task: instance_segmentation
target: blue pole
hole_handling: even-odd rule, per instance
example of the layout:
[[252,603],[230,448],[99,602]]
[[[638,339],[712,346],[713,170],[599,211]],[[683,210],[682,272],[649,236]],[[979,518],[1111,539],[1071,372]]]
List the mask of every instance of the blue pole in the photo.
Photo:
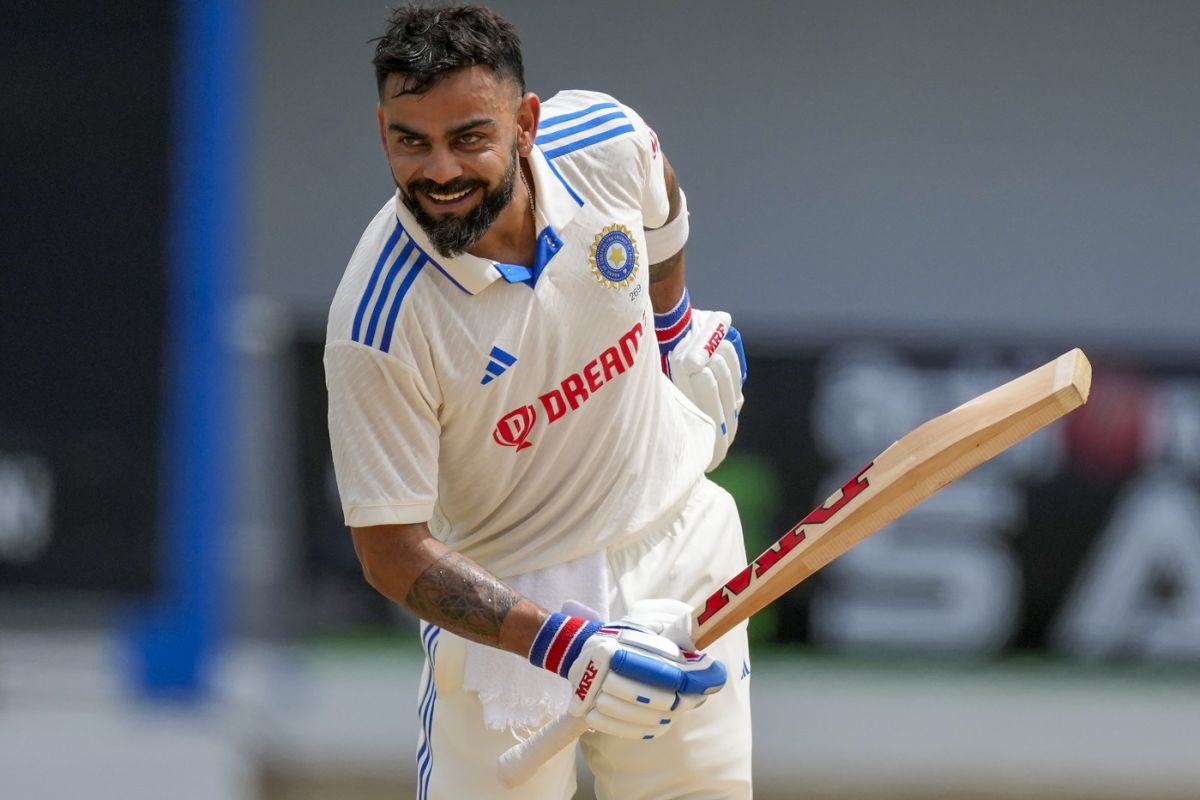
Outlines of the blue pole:
[[201,699],[208,691],[211,668],[224,636],[229,609],[226,601],[233,460],[232,362],[227,325],[242,254],[241,236],[244,117],[248,3],[231,0],[180,0],[178,6],[168,233],[164,451],[160,514],[160,592],[149,607],[140,611],[129,632],[135,684],[145,696]]

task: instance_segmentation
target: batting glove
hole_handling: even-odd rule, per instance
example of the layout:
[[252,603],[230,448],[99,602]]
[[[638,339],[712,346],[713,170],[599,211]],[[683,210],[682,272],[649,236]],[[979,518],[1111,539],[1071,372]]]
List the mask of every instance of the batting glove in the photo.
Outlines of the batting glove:
[[697,649],[692,635],[691,626],[692,607],[675,599],[641,599],[633,603],[627,615],[618,620],[614,625],[638,628],[664,637],[685,651],[693,651]]
[[730,314],[723,312],[692,309],[686,288],[677,306],[666,314],[655,314],[655,324],[663,370],[686,397],[713,422],[715,434],[714,450],[706,472],[715,469],[723,460],[736,434],[740,412],[744,403],[742,386],[747,376],[746,360],[740,333],[732,326]]
[[685,650],[626,617],[619,625],[603,626],[587,619],[554,613],[541,628],[530,654],[531,662],[568,678],[574,690],[568,713],[585,719],[590,729],[629,739],[652,739],[666,732],[677,714],[697,707],[727,682],[724,664],[705,654]]

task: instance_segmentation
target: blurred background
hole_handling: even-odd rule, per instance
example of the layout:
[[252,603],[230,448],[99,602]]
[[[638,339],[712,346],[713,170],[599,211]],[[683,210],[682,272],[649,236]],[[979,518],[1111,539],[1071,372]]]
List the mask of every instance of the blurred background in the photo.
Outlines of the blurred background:
[[[937,495],[754,619],[755,772],[761,798],[1200,798],[1200,39],[1200,5],[1193,2],[616,2],[494,2],[523,32],[529,86],[544,98],[565,87],[605,90],[636,108],[656,130],[690,198],[689,286],[697,306],[730,310],[747,343],[751,374],[738,446],[714,477],[737,495],[750,550],[761,550],[880,450],[922,421],[1078,345],[1097,370],[1090,405]],[[35,3],[7,2],[0,46],[5,226],[0,262],[0,797],[8,799],[363,800],[412,796],[419,649],[412,622],[363,583],[339,511],[328,455],[321,356],[326,308],[354,244],[392,186],[377,145],[370,39],[382,32],[387,6],[375,1]]]

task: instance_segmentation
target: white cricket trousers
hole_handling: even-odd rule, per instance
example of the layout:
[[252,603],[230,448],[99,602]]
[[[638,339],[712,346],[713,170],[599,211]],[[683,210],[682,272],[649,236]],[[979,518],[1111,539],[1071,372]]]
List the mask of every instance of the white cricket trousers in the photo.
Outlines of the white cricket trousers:
[[[668,734],[649,741],[621,739],[593,732],[581,738],[582,754],[595,777],[598,800],[743,800],[751,797],[750,665],[745,623],[731,630],[706,651],[726,664],[728,684],[702,706],[677,718]],[[434,626],[421,624],[421,637],[427,654],[418,697],[420,728],[418,755],[418,800],[569,800],[577,790],[574,747],[559,753],[526,783],[512,790],[502,786],[497,777],[497,758],[518,740],[512,732],[487,729],[477,694],[462,688],[464,640]],[[607,552],[614,594],[610,607],[615,620],[638,598],[675,598],[695,606],[747,564],[740,523],[733,499],[721,488],[704,479],[691,494],[677,518],[664,530]]]

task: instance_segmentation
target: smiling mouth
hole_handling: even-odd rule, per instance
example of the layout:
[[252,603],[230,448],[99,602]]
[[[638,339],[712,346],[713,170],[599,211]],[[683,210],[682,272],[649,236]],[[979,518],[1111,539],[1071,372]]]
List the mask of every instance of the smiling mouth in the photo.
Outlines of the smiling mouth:
[[453,204],[463,199],[472,193],[476,187],[472,187],[456,192],[440,192],[428,191],[424,194],[436,204]]

